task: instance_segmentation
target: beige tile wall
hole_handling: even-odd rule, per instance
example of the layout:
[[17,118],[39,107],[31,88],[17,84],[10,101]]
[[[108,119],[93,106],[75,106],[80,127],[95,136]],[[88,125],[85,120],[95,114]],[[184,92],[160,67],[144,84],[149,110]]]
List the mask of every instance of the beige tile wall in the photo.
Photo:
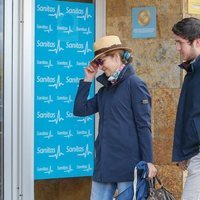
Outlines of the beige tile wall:
[[[171,31],[173,24],[184,17],[192,16],[187,13],[187,0],[140,0],[107,0],[107,34],[115,34],[117,33],[125,45],[129,46],[133,51],[134,62],[133,63],[136,69],[137,74],[142,77],[149,87],[152,95],[153,104],[152,123],[154,150],[155,162],[159,170],[159,175],[162,180],[164,185],[171,190],[179,200],[181,196],[181,193],[185,178],[185,174],[173,163],[171,161],[173,138],[173,132],[177,105],[182,81],[184,74],[177,66],[179,64],[180,60],[179,54],[176,52],[174,42],[173,35]],[[157,10],[157,37],[152,39],[134,39],[131,37],[132,23],[131,9],[135,7],[142,7],[145,6],[155,6]],[[200,15],[192,15],[195,17],[200,18]]]
[[[176,52],[173,37],[171,30],[174,23],[184,17],[191,16],[187,14],[187,1],[175,0],[159,0],[161,1],[153,0],[136,0],[132,1],[128,0],[120,1],[122,0],[107,0],[107,34],[113,34],[117,33],[125,45],[129,46],[133,51],[134,62],[133,63],[136,69],[137,74],[142,77],[149,87],[152,94],[153,106],[152,124],[154,147],[155,162],[159,170],[160,176],[164,183],[175,195],[179,200],[180,198],[185,175],[171,161],[173,138],[173,133],[176,111],[182,80],[184,75],[177,66],[179,64],[180,60],[179,54]],[[134,39],[131,37],[132,23],[131,9],[135,7],[142,7],[145,6],[155,6],[157,10],[157,37],[152,39]]]

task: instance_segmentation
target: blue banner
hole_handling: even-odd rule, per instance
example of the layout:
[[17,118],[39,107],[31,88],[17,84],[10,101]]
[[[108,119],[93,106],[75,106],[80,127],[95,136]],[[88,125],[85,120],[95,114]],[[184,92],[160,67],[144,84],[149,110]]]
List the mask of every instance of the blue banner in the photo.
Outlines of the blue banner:
[[137,8],[132,8],[132,38],[155,38],[156,36],[156,7],[141,7]]
[[[94,4],[69,2],[46,0],[36,0],[35,7],[35,95],[34,138],[35,143],[34,148],[34,163],[35,179],[46,179],[70,177],[91,176],[93,172],[94,148],[94,116],[90,116],[82,118],[73,116],[73,105],[78,86],[79,80],[83,78],[84,74],[83,68],[87,66],[90,60],[94,57],[93,46],[95,32],[94,27]],[[94,96],[94,83],[90,95]]]

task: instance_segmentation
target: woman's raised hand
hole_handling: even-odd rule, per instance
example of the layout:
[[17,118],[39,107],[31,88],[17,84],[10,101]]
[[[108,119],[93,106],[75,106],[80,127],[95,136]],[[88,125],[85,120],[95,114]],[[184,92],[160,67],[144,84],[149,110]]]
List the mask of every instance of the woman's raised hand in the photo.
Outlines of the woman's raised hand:
[[98,70],[98,66],[93,63],[89,63],[91,64],[84,69],[85,73],[85,76],[84,81],[88,82],[92,82]]

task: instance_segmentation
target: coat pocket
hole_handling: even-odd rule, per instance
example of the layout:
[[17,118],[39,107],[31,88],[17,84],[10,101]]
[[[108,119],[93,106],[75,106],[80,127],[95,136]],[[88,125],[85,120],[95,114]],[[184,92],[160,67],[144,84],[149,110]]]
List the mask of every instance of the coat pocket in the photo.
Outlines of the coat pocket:
[[195,130],[198,138],[199,143],[200,141],[200,116],[198,116],[193,119],[194,125]]

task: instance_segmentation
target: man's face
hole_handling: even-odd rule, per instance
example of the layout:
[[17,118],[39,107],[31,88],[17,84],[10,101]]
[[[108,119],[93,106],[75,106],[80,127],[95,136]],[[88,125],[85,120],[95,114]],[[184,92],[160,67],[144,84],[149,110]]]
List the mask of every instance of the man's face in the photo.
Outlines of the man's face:
[[196,48],[194,44],[195,41],[193,41],[192,45],[188,40],[184,39],[179,36],[175,35],[176,48],[180,53],[180,55],[182,59],[182,61],[189,61],[195,59],[197,56],[197,52]]

